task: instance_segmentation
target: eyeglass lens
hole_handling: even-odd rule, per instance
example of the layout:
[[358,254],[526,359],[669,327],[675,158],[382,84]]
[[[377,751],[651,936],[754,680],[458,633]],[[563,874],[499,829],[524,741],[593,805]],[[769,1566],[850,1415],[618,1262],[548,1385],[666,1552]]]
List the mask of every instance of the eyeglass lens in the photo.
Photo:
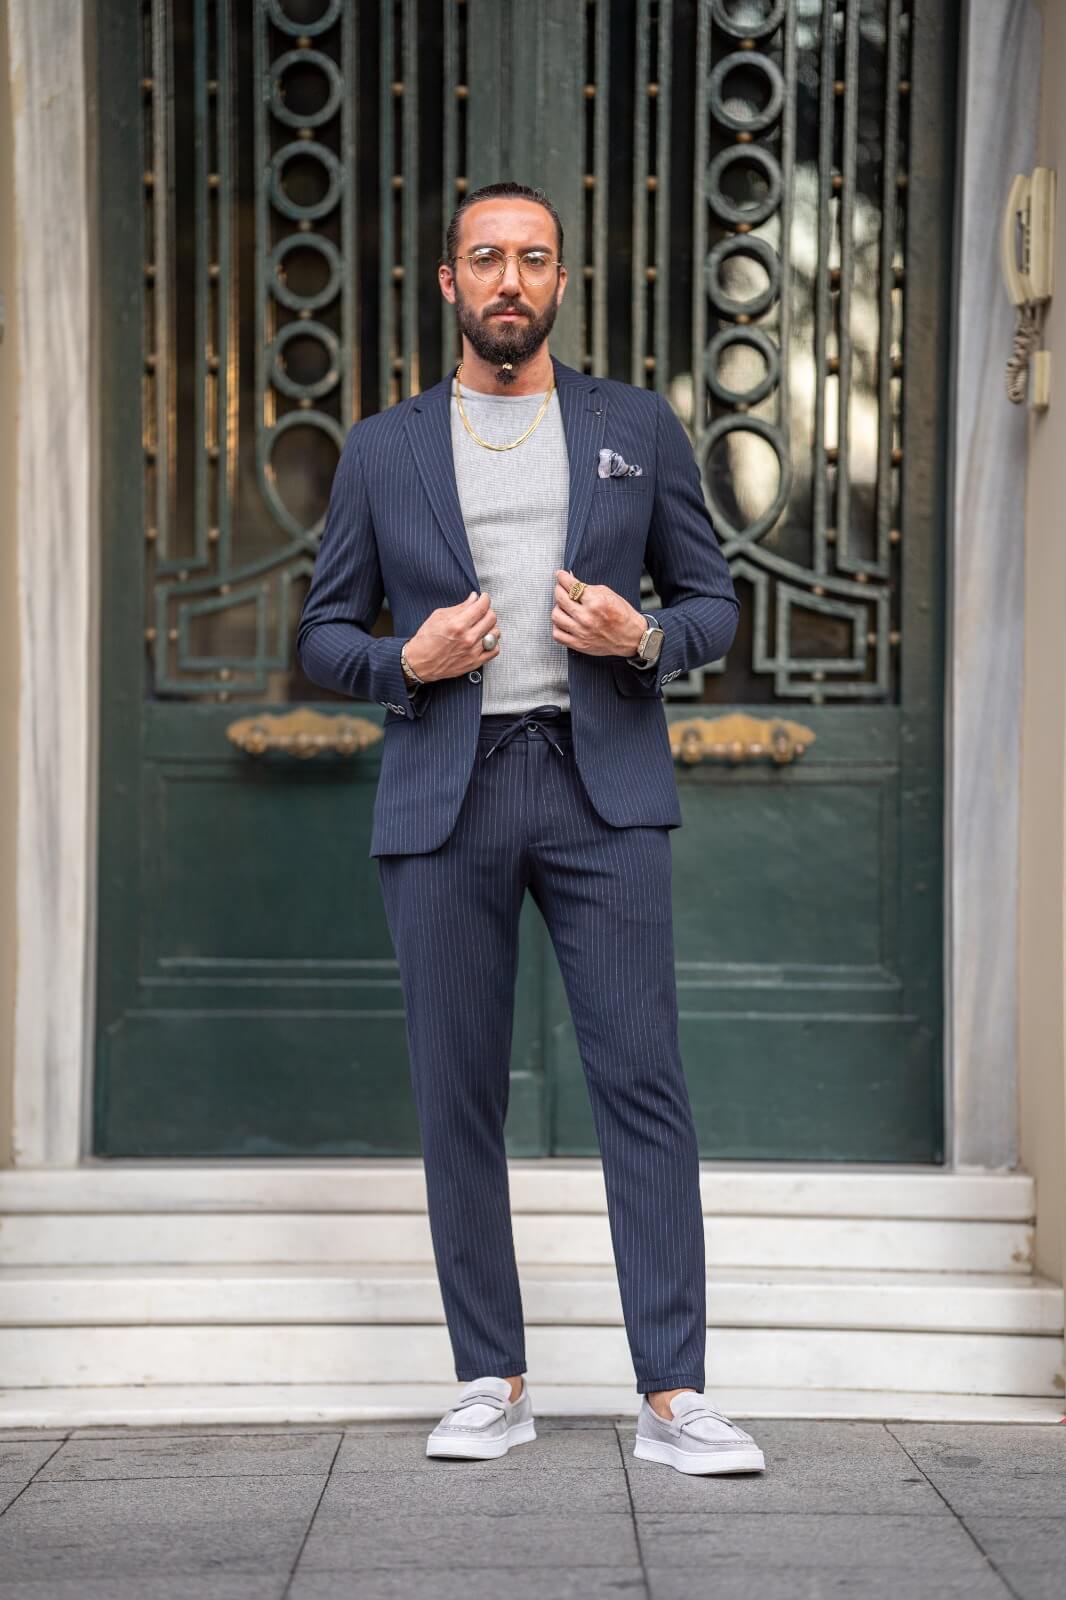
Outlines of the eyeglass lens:
[[[504,252],[491,248],[486,248],[471,253],[469,260],[474,275],[482,281],[491,281],[503,275],[506,259]],[[541,251],[526,251],[518,256],[520,276],[527,281],[534,282],[543,281],[550,273],[553,263],[549,255]]]

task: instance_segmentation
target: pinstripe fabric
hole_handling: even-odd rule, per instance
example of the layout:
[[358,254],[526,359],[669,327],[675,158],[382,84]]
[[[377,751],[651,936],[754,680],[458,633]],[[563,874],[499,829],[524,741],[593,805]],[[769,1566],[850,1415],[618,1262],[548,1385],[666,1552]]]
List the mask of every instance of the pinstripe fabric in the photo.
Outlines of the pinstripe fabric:
[[[550,706],[516,719],[488,716],[475,737],[475,762],[454,828],[434,853],[383,854],[377,865],[386,914],[401,972],[413,1089],[421,1132],[432,1240],[458,1380],[526,1371],[522,1304],[514,1252],[504,1140],[521,904],[527,887],[545,918],[565,983],[601,1152],[618,1280],[638,1393],[677,1387],[704,1388],[706,1323],[704,1246],[697,1143],[679,1049],[671,897],[671,843],[667,825],[611,826],[593,808],[576,765],[577,724],[571,713],[549,721]],[[518,721],[517,736],[500,743],[501,731]]]
[[[474,768],[481,714],[482,678],[478,669],[409,694],[398,662],[401,647],[434,608],[459,604],[479,584],[458,500],[450,433],[450,397],[454,367],[437,385],[351,427],[342,452],[309,591],[299,620],[295,649],[310,680],[357,699],[377,700],[387,711],[369,855],[435,851],[451,834]],[[583,375],[552,357],[569,462],[570,489],[564,566],[589,583],[605,583],[638,606],[642,565],[647,565],[663,603],[655,613],[666,637],[656,669],[638,673],[623,657],[595,657],[568,650],[568,678],[576,763],[596,813],[611,826],[680,826],[681,814],[662,698],[662,683],[724,654],[735,632],[739,604],[708,515],[697,466],[682,426],[662,396],[624,383]],[[640,477],[599,479],[597,471],[599,448],[608,446],[645,470]],[[388,594],[395,635],[372,638],[370,631]]]

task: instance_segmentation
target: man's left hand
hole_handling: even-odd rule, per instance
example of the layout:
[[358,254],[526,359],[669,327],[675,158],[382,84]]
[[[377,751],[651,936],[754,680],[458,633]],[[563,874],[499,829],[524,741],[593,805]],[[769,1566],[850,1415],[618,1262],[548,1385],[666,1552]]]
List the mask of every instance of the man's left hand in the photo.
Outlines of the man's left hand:
[[575,581],[575,575],[563,569],[556,569],[555,603],[551,615],[553,639],[583,653],[600,656],[629,656],[634,654],[646,627],[643,615],[620,595],[605,585],[588,584],[577,601],[571,600],[569,591]]

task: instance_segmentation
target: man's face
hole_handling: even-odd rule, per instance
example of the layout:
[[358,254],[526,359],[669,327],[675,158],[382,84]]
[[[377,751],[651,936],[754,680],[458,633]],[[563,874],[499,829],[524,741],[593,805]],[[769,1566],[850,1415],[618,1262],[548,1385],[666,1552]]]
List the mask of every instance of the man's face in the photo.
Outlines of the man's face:
[[553,260],[557,257],[557,232],[550,214],[535,202],[517,199],[479,201],[463,215],[458,253],[460,257],[479,246],[492,245],[509,255],[503,276],[486,284],[475,277],[468,260],[457,259],[454,272],[447,265],[438,268],[442,293],[455,305],[459,329],[482,360],[499,367],[510,362],[512,371],[498,374],[504,382],[513,379],[513,370],[537,351],[550,332],[565,290],[566,268],[552,268],[544,284],[531,284],[521,279],[516,255],[525,249],[546,249]]

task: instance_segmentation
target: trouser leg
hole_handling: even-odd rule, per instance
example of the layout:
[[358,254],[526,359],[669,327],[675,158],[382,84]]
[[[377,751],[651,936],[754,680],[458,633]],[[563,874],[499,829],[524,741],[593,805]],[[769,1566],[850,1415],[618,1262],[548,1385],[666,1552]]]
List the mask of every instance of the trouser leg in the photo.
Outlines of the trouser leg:
[[521,853],[505,765],[476,771],[452,836],[434,853],[379,857],[379,879],[403,988],[412,1086],[420,1129],[433,1250],[458,1379],[463,1382],[485,1375],[510,1376],[526,1371],[522,1306],[513,1240],[504,1129],[508,1101],[519,917],[522,902]]
[[706,1269],[697,1139],[680,1055],[672,915],[671,846],[666,827],[615,828],[604,822],[589,802],[570,752],[565,762],[544,745],[540,832],[531,851],[530,887],[548,927],[567,992],[602,1157],[611,1232],[626,1327],[639,1393],[683,1387],[705,1389]]

